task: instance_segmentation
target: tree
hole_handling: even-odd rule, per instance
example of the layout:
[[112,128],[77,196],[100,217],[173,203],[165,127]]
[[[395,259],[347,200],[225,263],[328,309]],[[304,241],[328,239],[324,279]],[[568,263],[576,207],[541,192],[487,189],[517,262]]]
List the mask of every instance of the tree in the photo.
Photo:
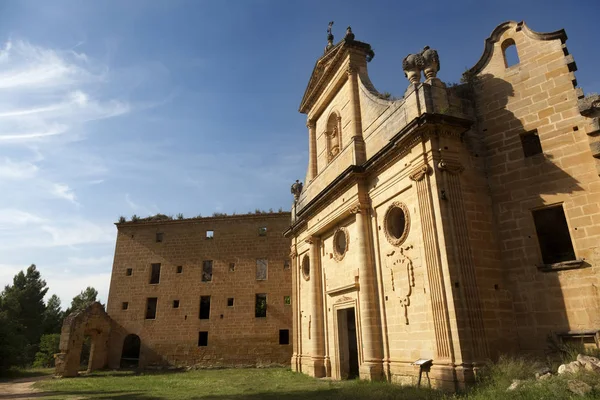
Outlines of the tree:
[[70,308],[66,311],[69,311],[65,314],[67,315],[72,312],[79,311],[83,310],[97,300],[98,291],[92,287],[88,287],[84,290],[81,293],[73,298]]
[[34,367],[54,367],[54,354],[59,353],[60,337],[61,336],[58,332],[53,334],[46,334],[42,336],[40,341],[39,350],[35,356],[35,360],[33,364]]
[[24,327],[15,319],[10,316],[19,314],[20,306],[14,298],[5,298],[3,292],[0,296],[0,375],[14,365],[25,365],[24,353],[27,346],[27,341],[24,334]]
[[43,332],[46,334],[60,333],[64,316],[64,314],[61,308],[61,302],[58,296],[54,294],[51,296],[46,305],[46,309],[44,315],[44,328]]

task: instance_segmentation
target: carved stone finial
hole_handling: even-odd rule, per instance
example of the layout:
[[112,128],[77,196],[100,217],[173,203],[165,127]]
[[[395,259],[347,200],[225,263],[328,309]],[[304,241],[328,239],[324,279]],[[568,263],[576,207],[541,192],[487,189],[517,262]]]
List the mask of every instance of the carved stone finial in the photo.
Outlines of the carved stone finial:
[[345,36],[345,40],[349,41],[353,41],[355,37],[354,33],[352,31],[351,27],[349,26],[348,25],[347,30]]
[[293,195],[295,200],[297,201],[301,193],[303,188],[303,184],[298,180],[297,179],[295,183],[291,185],[291,192]]
[[334,35],[332,33],[332,27],[334,23],[334,21],[330,21],[328,25],[327,34],[328,32],[327,39],[328,43],[325,49],[325,53],[335,46],[333,44],[334,39]]
[[425,64],[425,60],[421,54],[410,54],[403,59],[402,66],[406,76],[411,84],[416,84],[420,82],[421,78],[421,72]]
[[421,54],[423,58],[424,62],[424,73],[426,79],[433,79],[437,77],[437,73],[440,69],[440,65],[439,58],[438,54],[436,50],[432,49],[428,46],[425,46]]

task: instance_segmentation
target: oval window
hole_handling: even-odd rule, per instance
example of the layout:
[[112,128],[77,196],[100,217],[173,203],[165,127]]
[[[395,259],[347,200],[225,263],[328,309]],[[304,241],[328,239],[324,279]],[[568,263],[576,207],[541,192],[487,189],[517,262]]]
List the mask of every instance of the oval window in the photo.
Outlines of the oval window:
[[305,280],[309,280],[310,276],[310,260],[308,256],[309,255],[305,255],[302,262],[302,274]]
[[335,233],[333,239],[333,243],[334,255],[337,260],[341,260],[344,256],[347,250],[348,246],[348,234],[346,228],[339,228]]
[[389,242],[395,245],[400,245],[407,238],[409,227],[409,221],[408,208],[402,203],[396,202],[387,210],[385,218],[385,232]]

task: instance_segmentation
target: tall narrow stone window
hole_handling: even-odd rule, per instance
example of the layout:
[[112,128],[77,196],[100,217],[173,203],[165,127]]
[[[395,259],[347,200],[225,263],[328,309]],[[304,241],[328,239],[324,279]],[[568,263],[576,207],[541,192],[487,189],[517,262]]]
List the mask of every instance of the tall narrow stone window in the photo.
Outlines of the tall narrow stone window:
[[544,264],[552,264],[567,261],[575,260],[575,254],[570,235],[566,219],[562,205],[558,205],[532,211],[542,257]]
[[267,259],[257,259],[256,264],[256,280],[267,280],[268,263]]
[[126,276],[131,276],[132,274],[132,268],[127,268],[126,271]]
[[515,42],[513,39],[508,39],[503,42],[501,47],[502,49],[505,65],[506,68],[519,64],[519,59]]
[[154,319],[156,318],[157,304],[157,298],[147,298],[146,313],[145,318],[148,319]]
[[289,330],[287,329],[283,329],[285,330],[279,330],[279,344],[282,345],[289,345]]
[[159,232],[157,233],[156,234],[156,242],[158,243],[163,241],[163,233]]
[[198,346],[200,347],[204,347],[208,345],[208,332],[206,331],[200,331],[199,333]]
[[267,316],[267,295],[265,294],[256,294],[255,305],[255,317],[258,318],[263,318]]
[[160,280],[161,263],[154,263],[152,264],[151,265],[151,271],[150,284],[158,284]]
[[542,153],[542,149],[541,144],[537,130],[535,130],[521,135],[521,142],[523,150],[524,157],[530,157],[534,155]]
[[208,282],[212,281],[213,261],[211,260],[205,260],[204,262],[203,260],[202,277],[202,281],[204,282]]
[[327,163],[331,162],[337,155],[341,150],[342,145],[341,140],[341,117],[336,113],[332,113],[329,118],[327,124],[327,129],[325,133],[326,138],[327,142]]
[[199,319],[209,319],[210,315],[210,309],[211,297],[209,296],[201,296],[200,301],[200,306]]

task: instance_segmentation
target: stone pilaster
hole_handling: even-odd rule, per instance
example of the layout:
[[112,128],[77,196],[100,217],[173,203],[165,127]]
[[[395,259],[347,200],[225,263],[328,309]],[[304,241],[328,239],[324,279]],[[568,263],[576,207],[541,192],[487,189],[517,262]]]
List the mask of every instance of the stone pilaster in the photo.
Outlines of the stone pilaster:
[[310,245],[310,263],[311,311],[311,365],[313,369],[313,376],[318,377],[324,377],[326,373],[324,359],[324,335],[324,327],[323,304],[322,300],[323,290],[321,279],[320,246],[320,238],[313,236],[306,240]]
[[347,69],[349,88],[349,104],[351,112],[351,121],[349,125],[351,139],[353,143],[353,165],[360,165],[366,161],[366,154],[365,145],[362,134],[362,125],[360,105],[358,79],[358,70],[350,64]]
[[307,123],[306,125],[308,129],[309,139],[309,152],[308,169],[305,183],[307,184],[314,179],[317,175],[317,147],[316,140],[317,142],[316,133],[316,121],[313,119],[307,119]]
[[359,270],[359,287],[361,335],[363,350],[363,361],[360,366],[360,379],[379,380],[383,378],[383,367],[382,363],[383,353],[382,334],[380,320],[375,268],[372,258],[372,249],[369,231],[369,207],[359,204],[350,211],[356,215],[356,259]]
[[292,341],[293,351],[291,361],[291,369],[296,372],[300,372],[301,370],[299,360],[299,354],[301,354],[299,350],[300,333],[299,329],[300,325],[299,316],[299,312],[300,298],[298,288],[298,281],[300,274],[299,266],[296,248],[295,244],[292,244],[291,248],[290,257],[292,272],[292,311],[293,315],[292,319],[293,323],[292,334]]

